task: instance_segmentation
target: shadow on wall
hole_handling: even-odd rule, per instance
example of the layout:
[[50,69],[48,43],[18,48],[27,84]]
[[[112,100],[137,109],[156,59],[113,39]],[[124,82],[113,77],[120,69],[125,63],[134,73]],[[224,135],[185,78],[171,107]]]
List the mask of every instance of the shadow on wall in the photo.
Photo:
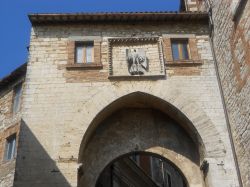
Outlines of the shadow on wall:
[[19,145],[17,153],[16,170],[14,184],[15,187],[33,187],[31,186],[38,187],[69,187],[71,186],[61,172],[57,166],[55,162],[48,154],[24,121],[22,119],[20,130]]

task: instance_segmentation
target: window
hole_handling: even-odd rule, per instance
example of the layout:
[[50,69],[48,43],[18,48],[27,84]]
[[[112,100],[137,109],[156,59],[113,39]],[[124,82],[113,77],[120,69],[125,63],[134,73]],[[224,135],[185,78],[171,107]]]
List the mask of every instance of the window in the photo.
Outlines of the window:
[[231,6],[233,17],[233,21],[234,21],[238,24],[242,18],[242,15],[244,11],[246,8],[247,0],[233,0]]
[[18,112],[20,110],[21,98],[22,88],[22,84],[18,84],[14,89],[14,93],[13,106],[13,112],[14,114]]
[[79,64],[84,63],[93,63],[94,61],[93,46],[93,42],[77,42],[75,46],[75,63]]
[[173,60],[189,60],[189,53],[188,40],[172,40],[171,42],[171,46],[172,50]]
[[16,149],[16,135],[14,135],[16,134],[12,135],[6,139],[5,154],[5,155],[4,159],[6,160],[10,160],[14,158]]
[[171,175],[167,172],[166,173],[166,181],[167,187],[172,187]]

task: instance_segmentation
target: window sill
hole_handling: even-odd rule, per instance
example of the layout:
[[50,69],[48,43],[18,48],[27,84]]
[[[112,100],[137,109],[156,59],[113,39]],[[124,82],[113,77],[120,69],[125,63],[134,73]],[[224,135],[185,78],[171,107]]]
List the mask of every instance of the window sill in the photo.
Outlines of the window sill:
[[195,60],[180,60],[176,61],[168,61],[164,64],[167,66],[198,66],[203,64],[202,61],[198,60],[194,61]]
[[16,161],[16,157],[13,157],[13,158],[6,160],[8,159],[3,159],[2,162],[3,165],[7,165],[12,163]]
[[99,63],[93,63],[89,64],[70,64],[66,65],[66,69],[70,70],[81,69],[102,69],[103,67],[103,65]]

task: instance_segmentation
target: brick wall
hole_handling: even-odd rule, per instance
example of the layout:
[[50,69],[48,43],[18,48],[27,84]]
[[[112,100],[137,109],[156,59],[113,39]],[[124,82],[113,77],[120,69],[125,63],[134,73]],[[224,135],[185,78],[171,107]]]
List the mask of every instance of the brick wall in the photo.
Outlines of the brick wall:
[[250,79],[249,81],[250,70],[250,1],[232,1],[229,0],[225,1],[213,1],[212,3],[214,27],[214,34],[213,38],[216,56],[218,63],[219,73],[226,103],[226,107],[229,115],[230,124],[232,129],[233,137],[240,169],[242,179],[244,187],[250,186],[250,146],[249,142],[250,132],[249,130],[250,126],[250,106],[249,108],[250,100]]

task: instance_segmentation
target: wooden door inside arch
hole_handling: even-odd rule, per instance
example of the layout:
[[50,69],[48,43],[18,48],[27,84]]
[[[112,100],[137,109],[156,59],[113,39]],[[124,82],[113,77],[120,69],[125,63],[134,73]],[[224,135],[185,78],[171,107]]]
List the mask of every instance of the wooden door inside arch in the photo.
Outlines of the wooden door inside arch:
[[96,187],[153,187],[187,187],[187,182],[183,175],[178,168],[164,158],[158,155],[150,153],[140,152],[133,152],[120,157],[111,162],[102,172],[99,177],[97,182]]

